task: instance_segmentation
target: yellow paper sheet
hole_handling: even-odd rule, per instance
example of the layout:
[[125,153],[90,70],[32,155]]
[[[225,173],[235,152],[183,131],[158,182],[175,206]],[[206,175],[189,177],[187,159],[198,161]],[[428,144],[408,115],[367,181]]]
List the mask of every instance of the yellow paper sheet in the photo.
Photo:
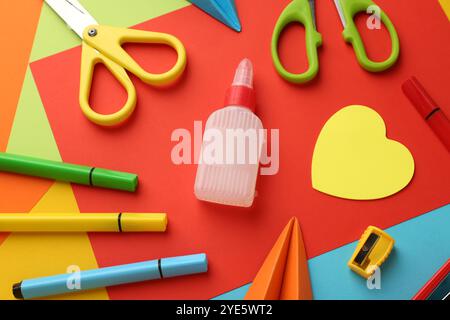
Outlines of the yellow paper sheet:
[[316,143],[312,164],[312,182],[313,188],[327,194],[342,198],[358,200],[368,200],[384,198],[398,192],[408,185],[414,175],[414,160],[409,150],[400,143],[386,138],[386,128],[383,120],[377,112],[370,108],[363,106],[354,105],[343,108],[331,117],[324,126]]
[[450,22],[450,0],[439,0],[439,2],[441,5],[449,20]]
[[[26,279],[65,273],[69,266],[79,266],[80,270],[93,269],[98,267],[90,242],[86,233],[64,234],[18,233],[11,233],[0,246],[0,300],[15,299],[12,293],[12,285]],[[71,214],[80,214],[71,186],[65,183],[56,182],[35,206],[29,214],[40,213],[73,212]],[[105,289],[100,289],[78,293],[51,297],[51,299],[108,299],[108,295]]]

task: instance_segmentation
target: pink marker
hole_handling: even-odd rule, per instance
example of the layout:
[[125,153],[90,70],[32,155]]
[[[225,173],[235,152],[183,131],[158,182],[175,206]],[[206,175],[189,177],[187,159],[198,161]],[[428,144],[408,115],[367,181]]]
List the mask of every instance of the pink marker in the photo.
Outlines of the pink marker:
[[194,188],[196,197],[200,200],[229,205],[247,207],[252,205],[255,195],[255,187],[257,178],[262,146],[264,139],[264,134],[261,120],[254,114],[255,106],[255,96],[253,86],[253,67],[250,59],[243,59],[239,65],[236,71],[233,83],[227,92],[225,102],[225,107],[216,111],[210,115],[206,124]]

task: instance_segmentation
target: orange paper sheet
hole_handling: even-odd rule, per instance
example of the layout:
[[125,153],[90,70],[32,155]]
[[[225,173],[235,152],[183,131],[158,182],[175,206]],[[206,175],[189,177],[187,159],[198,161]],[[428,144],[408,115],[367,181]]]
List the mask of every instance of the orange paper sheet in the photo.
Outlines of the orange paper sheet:
[[[0,10],[3,14],[0,20],[0,28],[2,32],[2,41],[0,65],[0,88],[1,105],[0,110],[0,151],[4,152],[6,149],[26,69],[28,65],[28,60],[40,14],[43,1],[35,0],[19,0],[15,1],[1,1]],[[0,212],[28,212],[52,184],[47,181],[19,176],[17,175],[0,173]],[[8,234],[0,232],[0,244]]]
[[0,12],[2,12],[2,19],[0,19],[0,30],[2,30],[2,45],[1,49],[0,70],[3,70],[0,74],[1,99],[0,116],[0,151],[4,151],[6,147],[19,96],[28,62],[29,55],[31,50],[35,32],[40,15],[40,11],[43,1],[16,0],[14,1],[2,1],[0,4]]

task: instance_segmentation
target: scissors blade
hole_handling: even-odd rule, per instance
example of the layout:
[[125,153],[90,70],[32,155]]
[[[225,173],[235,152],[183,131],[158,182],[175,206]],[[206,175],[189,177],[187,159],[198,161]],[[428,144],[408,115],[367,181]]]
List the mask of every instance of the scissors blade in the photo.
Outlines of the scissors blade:
[[317,30],[316,18],[315,7],[315,0],[309,0],[309,3],[312,15],[313,24],[315,29]]
[[58,14],[77,35],[81,38],[83,38],[83,31],[87,26],[92,25],[98,24],[96,21],[80,3],[76,0],[45,0],[46,3]]
[[334,0],[335,4],[336,7],[339,14],[340,19],[342,24],[345,30],[346,26],[346,22],[342,7],[340,3],[340,0]]

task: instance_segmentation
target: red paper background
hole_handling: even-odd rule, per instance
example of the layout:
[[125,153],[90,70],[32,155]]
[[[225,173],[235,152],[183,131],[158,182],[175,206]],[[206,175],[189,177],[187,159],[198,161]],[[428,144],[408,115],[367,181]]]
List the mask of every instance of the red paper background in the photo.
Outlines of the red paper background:
[[[324,45],[320,50],[320,74],[316,80],[305,86],[297,86],[286,83],[274,71],[270,54],[271,34],[278,15],[289,1],[241,0],[236,2],[243,26],[243,33],[235,33],[194,7],[188,7],[136,27],[142,29],[172,33],[184,42],[188,55],[188,65],[185,75],[175,87],[164,89],[154,89],[133,78],[138,94],[138,106],[131,120],[120,128],[105,129],[88,122],[80,112],[78,101],[80,46],[32,64],[32,70],[64,161],[87,164],[139,173],[140,184],[137,194],[73,186],[81,212],[97,211],[168,212],[170,229],[164,234],[91,234],[90,239],[100,267],[167,256],[204,252],[208,254],[210,269],[208,274],[109,288],[110,298],[121,298],[209,298],[251,281],[278,235],[291,216],[296,215],[301,223],[308,256],[313,257],[357,239],[369,224],[386,228],[448,203],[450,198],[450,170],[448,153],[402,93],[401,84],[412,75],[416,75],[443,109],[450,115],[450,98],[448,91],[450,61],[449,24],[437,1],[381,0],[377,1],[394,22],[401,40],[401,58],[394,68],[382,74],[368,73],[358,66],[351,47],[345,44],[341,35],[342,27],[332,1],[317,1],[318,28],[324,38]],[[280,128],[280,172],[274,176],[260,176],[257,186],[258,195],[251,209],[243,209],[203,203],[195,199],[193,189],[196,165],[173,165],[169,156],[175,143],[170,141],[172,131],[177,128],[186,128],[192,131],[194,120],[206,120],[209,114],[221,105],[237,64],[246,56],[254,62],[257,94],[257,111],[266,128]],[[415,157],[416,172],[411,184],[403,191],[386,199],[360,202],[333,198],[312,189],[310,175],[312,154],[316,138],[327,119],[338,110],[349,104],[362,104],[374,108],[385,119],[389,137],[405,144]],[[101,110],[110,109],[124,99],[123,92],[102,67],[96,72],[92,102]],[[283,60],[294,68],[304,65],[304,41],[298,27],[287,31],[281,43]],[[166,65],[173,61],[173,55],[157,48],[138,50],[131,46],[134,55],[147,66]],[[372,57],[389,54],[389,41],[384,30],[365,33]]]

